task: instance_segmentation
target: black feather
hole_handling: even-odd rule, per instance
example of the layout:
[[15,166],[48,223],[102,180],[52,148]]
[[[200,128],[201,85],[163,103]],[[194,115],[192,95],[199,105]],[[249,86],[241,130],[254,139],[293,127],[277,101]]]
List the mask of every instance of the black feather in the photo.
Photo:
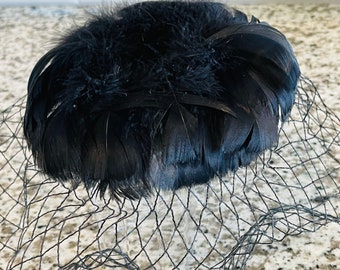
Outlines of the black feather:
[[267,24],[259,22],[254,16],[249,22],[244,13],[236,10],[226,9],[222,4],[209,2],[145,2],[132,5],[117,11],[106,11],[92,18],[83,26],[66,35],[59,44],[40,59],[33,70],[28,85],[27,107],[24,122],[24,133],[38,165],[47,174],[61,181],[83,182],[87,188],[96,188],[102,196],[108,188],[112,196],[135,198],[148,195],[153,188],[174,189],[207,182],[211,178],[247,165],[265,150],[274,146],[278,138],[279,123],[286,120],[294,103],[295,90],[300,73],[299,68],[291,47],[284,35]]

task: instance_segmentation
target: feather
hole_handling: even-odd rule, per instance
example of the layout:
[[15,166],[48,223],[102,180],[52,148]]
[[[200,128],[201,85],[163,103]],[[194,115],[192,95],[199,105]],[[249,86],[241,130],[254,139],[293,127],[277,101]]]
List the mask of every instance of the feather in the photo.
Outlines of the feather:
[[108,10],[93,16],[85,25],[70,32],[51,50],[38,61],[31,74],[28,84],[27,105],[24,120],[24,133],[37,164],[46,174],[60,181],[71,181],[75,184],[83,183],[89,189],[95,188],[102,197],[108,189],[111,196],[117,199],[124,197],[134,199],[149,195],[153,189],[175,189],[208,182],[212,178],[248,165],[262,152],[275,146],[278,139],[279,124],[287,119],[294,103],[296,85],[300,74],[299,67],[289,42],[281,32],[253,17],[249,21],[244,13],[226,7],[219,3],[205,2],[156,1],[138,3],[116,11]]

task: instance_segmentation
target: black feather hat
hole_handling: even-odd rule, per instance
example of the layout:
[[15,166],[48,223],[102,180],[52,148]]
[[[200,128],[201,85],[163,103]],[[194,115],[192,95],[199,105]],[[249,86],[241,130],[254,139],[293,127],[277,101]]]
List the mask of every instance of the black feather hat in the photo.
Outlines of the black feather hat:
[[266,149],[273,147],[277,141],[280,122],[286,120],[293,105],[297,82],[300,74],[298,64],[288,41],[282,33],[265,23],[261,23],[254,17],[249,21],[244,13],[227,8],[222,4],[210,2],[172,2],[144,2],[125,7],[117,11],[105,11],[91,18],[86,24],[65,36],[60,43],[41,58],[36,65],[29,79],[27,105],[24,122],[24,133],[37,164],[46,174],[61,181],[83,182],[87,188],[96,188],[102,196],[108,188],[113,197],[137,198],[148,195],[154,189],[174,189],[208,182],[211,178],[247,165]]

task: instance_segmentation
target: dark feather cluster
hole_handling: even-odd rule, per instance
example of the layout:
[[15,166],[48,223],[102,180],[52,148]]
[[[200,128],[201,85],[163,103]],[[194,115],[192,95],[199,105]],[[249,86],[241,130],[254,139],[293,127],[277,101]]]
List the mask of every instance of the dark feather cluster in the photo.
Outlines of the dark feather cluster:
[[214,177],[247,165],[266,149],[273,147],[277,141],[280,121],[285,121],[293,105],[296,87],[300,72],[290,44],[282,33],[265,23],[261,23],[254,17],[249,21],[244,13],[227,8],[222,4],[210,2],[144,2],[125,7],[117,11],[106,11],[90,19],[86,24],[65,36],[60,43],[41,58],[36,65],[29,80],[27,105],[24,123],[24,133],[38,165],[46,174],[61,181],[71,180],[75,183],[83,182],[87,188],[96,188],[102,196],[108,188],[113,197],[137,198],[148,195],[153,188],[174,189],[207,182]]

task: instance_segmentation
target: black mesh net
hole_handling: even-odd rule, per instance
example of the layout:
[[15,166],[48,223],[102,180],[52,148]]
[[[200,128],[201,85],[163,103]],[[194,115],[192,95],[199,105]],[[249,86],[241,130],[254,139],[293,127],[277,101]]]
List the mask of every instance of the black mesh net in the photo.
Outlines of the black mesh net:
[[20,98],[15,104],[0,114],[0,167],[3,177],[0,183],[0,222],[1,226],[0,247],[1,256],[8,259],[3,267],[7,269],[149,269],[243,269],[256,245],[281,241],[286,236],[313,231],[330,222],[340,223],[339,199],[340,195],[339,171],[340,135],[340,119],[325,105],[316,88],[310,80],[301,76],[296,101],[291,116],[280,131],[280,140],[275,149],[266,152],[249,166],[227,175],[222,179],[214,179],[207,184],[171,192],[156,191],[150,198],[133,201],[126,199],[120,201],[100,199],[96,194],[88,193],[83,186],[76,188],[58,183],[40,173],[34,165],[22,133],[22,119],[25,108],[25,97]]

